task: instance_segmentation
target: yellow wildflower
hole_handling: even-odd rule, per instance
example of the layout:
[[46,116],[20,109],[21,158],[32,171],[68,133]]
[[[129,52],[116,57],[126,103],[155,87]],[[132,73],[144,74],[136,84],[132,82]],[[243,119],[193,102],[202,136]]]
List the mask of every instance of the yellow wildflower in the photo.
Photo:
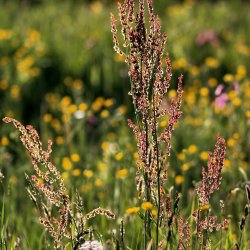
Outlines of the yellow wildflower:
[[95,181],[95,186],[99,187],[103,185],[103,181],[99,178],[98,177]]
[[61,175],[64,180],[67,180],[69,177],[69,173],[67,172],[63,172]]
[[88,109],[88,105],[85,103],[81,103],[79,106],[79,110],[84,111],[86,111]]
[[18,61],[17,68],[19,72],[23,72],[29,69],[34,63],[34,59],[30,56],[27,57],[23,59],[19,62]]
[[56,143],[59,145],[63,143],[64,142],[64,138],[62,136],[58,136],[57,138],[56,136]]
[[182,152],[178,154],[178,158],[180,161],[184,161],[186,157],[185,153],[183,152]]
[[10,30],[2,29],[0,29],[0,41],[3,40],[9,39],[11,37],[12,33]]
[[83,81],[79,79],[78,79],[74,81],[73,84],[73,88],[77,90],[80,90],[83,86]]
[[125,61],[125,57],[123,55],[115,54],[114,57],[113,56],[115,62],[124,62]]
[[215,78],[210,78],[208,81],[208,85],[211,87],[216,87],[218,83],[217,79]]
[[124,105],[120,105],[122,106],[118,107],[117,112],[121,115],[125,114],[127,111],[127,107]]
[[9,139],[5,136],[3,136],[1,140],[1,145],[6,146],[9,144]]
[[177,175],[175,178],[175,182],[177,185],[181,185],[184,181],[184,177],[181,175]]
[[153,217],[157,216],[157,210],[153,209],[151,212],[151,213]]
[[68,170],[72,169],[72,165],[71,160],[67,157],[63,157],[62,163],[62,167],[66,170]]
[[133,155],[134,159],[138,159],[139,157],[138,151],[137,153],[136,151]]
[[162,121],[161,121],[159,125],[161,126],[159,127],[166,127],[167,126],[167,122],[168,121],[164,120]]
[[188,152],[191,154],[193,154],[197,152],[198,151],[198,147],[195,145],[193,144],[188,147]]
[[72,175],[75,176],[79,176],[81,174],[81,170],[79,169],[75,169],[72,171]]
[[61,127],[60,122],[58,119],[54,119],[51,121],[51,125],[54,129],[59,130],[60,130]]
[[199,208],[200,211],[206,211],[211,207],[209,206],[211,205],[207,204],[205,205],[204,205],[200,207]]
[[241,99],[237,97],[232,100],[232,104],[237,107],[241,105]]
[[98,14],[102,11],[103,7],[103,4],[99,1],[95,1],[91,3],[90,7],[92,11],[96,14]]
[[231,74],[226,74],[223,76],[223,80],[226,82],[232,82],[234,80],[234,76]]
[[191,92],[190,91],[186,97],[186,100],[188,104],[192,105],[195,104],[196,100],[196,98],[195,93]]
[[98,168],[100,171],[104,171],[106,168],[106,164],[102,162],[99,162],[98,164]]
[[242,54],[245,55],[249,56],[250,54],[250,48],[244,44],[240,43],[238,44],[237,45],[237,51]]
[[208,96],[209,92],[209,89],[205,87],[204,87],[200,89],[200,95],[203,96]]
[[43,116],[43,121],[46,123],[48,123],[52,121],[52,115],[48,113]]
[[63,114],[61,118],[64,123],[69,123],[70,122],[70,118],[71,118],[69,114]]
[[233,100],[236,96],[236,92],[234,90],[230,90],[232,91],[229,91],[228,96],[229,100]]
[[193,75],[195,76],[199,74],[200,73],[200,69],[196,66],[192,66],[189,68],[189,72]]
[[102,112],[100,114],[101,117],[104,118],[108,118],[110,114],[108,110],[106,109],[102,110]]
[[29,30],[27,36],[27,38],[25,42],[25,47],[30,47],[34,45],[40,38],[40,36],[41,36],[39,32],[35,30]]
[[233,136],[233,137],[235,140],[239,139],[239,134],[238,133],[234,133]]
[[127,176],[128,172],[128,170],[126,169],[121,169],[117,171],[116,174],[116,178],[119,179],[120,179]]
[[92,104],[92,109],[97,112],[98,111],[102,108],[104,101],[102,97],[100,97],[96,98],[96,99]]
[[231,167],[231,163],[230,160],[226,159],[225,158],[224,165],[227,169],[228,168]]
[[201,160],[205,161],[208,160],[208,152],[206,151],[202,151],[199,156]]
[[39,75],[41,71],[38,67],[34,67],[30,69],[29,72],[30,77],[35,77]]
[[168,91],[168,96],[171,98],[175,98],[177,95],[176,90],[173,89]]
[[10,92],[12,97],[14,98],[18,98],[20,95],[20,87],[16,84],[15,84],[11,87]]
[[[200,118],[195,118],[194,120],[193,118],[192,124],[197,127],[201,125],[202,123],[202,119]],[[203,99],[203,101],[206,101],[206,99]]]
[[115,157],[116,160],[119,161],[124,157],[124,154],[121,152],[120,152],[116,154]]
[[178,59],[174,61],[173,62],[173,66],[172,64],[173,69],[187,68],[188,64],[187,60],[185,58],[181,58],[179,59]]
[[7,80],[4,80],[0,81],[0,89],[4,90],[7,89],[7,88],[9,84]]
[[41,184],[45,182],[44,181],[42,178],[38,178],[37,181],[40,185]]
[[66,97],[63,97],[60,103],[61,108],[63,108],[68,107],[71,103],[72,100],[71,99],[69,96],[64,96]]
[[150,202],[144,202],[141,204],[141,208],[145,211],[146,211],[150,210],[153,206],[154,205]]
[[87,169],[83,171],[83,175],[87,178],[91,178],[93,175],[93,171],[91,170],[87,170]]
[[239,65],[237,68],[237,72],[236,76],[237,80],[241,80],[242,79],[246,76],[247,72],[246,67],[243,65]]
[[109,147],[109,143],[107,142],[103,142],[101,145],[101,147],[103,151],[107,151]]
[[80,161],[80,157],[79,154],[75,153],[74,152],[71,156],[71,160],[74,162],[79,162]]
[[215,58],[211,57],[207,57],[205,60],[205,63],[208,67],[213,68],[218,68],[220,64],[219,65],[219,61]]
[[232,138],[229,138],[227,141],[227,146],[231,148],[232,147],[234,146],[235,142],[236,141]]
[[189,170],[190,169],[190,165],[188,163],[184,163],[181,168],[183,170],[181,171],[185,171],[184,172]]
[[138,207],[131,207],[133,208],[128,208],[126,211],[127,214],[132,215],[138,213],[138,211],[141,209]]
[[104,102],[104,106],[108,108],[109,107],[113,105],[113,100],[111,99],[106,99]]
[[71,104],[69,107],[69,112],[71,113],[75,113],[77,110],[77,106],[75,104]]

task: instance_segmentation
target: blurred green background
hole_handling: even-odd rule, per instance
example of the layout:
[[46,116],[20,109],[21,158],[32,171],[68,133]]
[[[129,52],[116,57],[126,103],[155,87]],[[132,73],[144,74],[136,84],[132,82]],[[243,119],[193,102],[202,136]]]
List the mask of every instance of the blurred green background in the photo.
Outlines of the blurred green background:
[[[0,117],[10,116],[20,120],[25,124],[32,124],[39,131],[44,142],[51,137],[55,143],[53,154],[55,163],[62,172],[71,193],[77,187],[83,195],[87,211],[99,205],[110,208],[118,213],[119,217],[126,213],[128,207],[140,204],[135,193],[136,147],[132,133],[127,127],[127,118],[135,116],[128,93],[130,86],[124,59],[114,53],[109,20],[110,12],[117,14],[115,1],[75,1],[1,0],[0,5]],[[169,52],[173,68],[173,76],[168,97],[175,97],[176,79],[180,73],[184,73],[184,98],[183,105],[184,115],[174,134],[169,185],[181,190],[190,190],[183,194],[183,206],[185,211],[189,209],[187,201],[193,191],[194,183],[201,178],[201,167],[207,160],[207,150],[212,150],[218,132],[226,138],[228,150],[223,177],[222,191],[214,202],[218,208],[218,200],[227,198],[227,215],[232,216],[232,243],[238,232],[236,228],[245,204],[244,185],[249,182],[250,138],[249,134],[250,116],[250,82],[249,78],[250,56],[250,1],[231,0],[225,1],[174,1],[156,0],[154,6],[162,21],[162,30],[167,32],[168,36],[166,51]],[[36,214],[25,192],[24,172],[32,173],[31,165],[18,139],[18,133],[10,126],[0,124],[0,169],[5,177],[2,181],[1,195],[4,197],[0,203],[5,204],[5,227],[11,232],[8,236],[3,229],[1,238],[8,237],[14,242],[17,237],[21,237],[23,249],[34,249],[37,245],[43,250],[43,243],[48,241],[36,219]],[[99,230],[104,234],[109,235],[107,222],[102,219]],[[239,188],[237,208],[234,193],[235,188]],[[160,127],[166,126],[166,121],[162,120]],[[129,237],[133,237],[133,232],[128,232]],[[123,195],[123,199],[119,198],[120,191]]]

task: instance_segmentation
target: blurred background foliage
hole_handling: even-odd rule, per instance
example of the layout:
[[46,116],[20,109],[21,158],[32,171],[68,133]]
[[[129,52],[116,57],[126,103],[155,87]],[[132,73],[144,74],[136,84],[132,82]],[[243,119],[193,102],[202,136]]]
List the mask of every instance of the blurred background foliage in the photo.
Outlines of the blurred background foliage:
[[[55,144],[53,153],[55,162],[61,171],[71,191],[77,186],[83,195],[87,211],[99,205],[109,207],[122,216],[128,207],[138,205],[139,201],[136,198],[134,178],[137,158],[135,142],[132,138],[132,132],[127,128],[126,119],[134,116],[130,97],[128,93],[130,86],[124,59],[114,53],[109,21],[110,12],[117,13],[115,1],[94,1],[80,0],[76,1],[0,0],[0,117],[10,116],[20,120],[26,124],[33,124],[39,131],[44,142],[51,137]],[[160,0],[153,3],[162,21],[162,30],[168,33],[168,41],[166,50],[170,55],[174,73],[168,97],[175,98],[176,79],[180,73],[184,73],[184,98],[183,105],[184,115],[174,134],[169,184],[179,190],[190,190],[183,193],[183,205],[187,208],[192,205],[187,202],[193,192],[194,182],[200,179],[201,167],[207,160],[207,150],[212,150],[218,131],[227,141],[227,158],[223,177],[222,192],[217,198],[215,204],[218,208],[218,200],[226,197],[228,206],[227,215],[233,216],[232,235],[237,235],[237,225],[245,204],[244,183],[249,182],[250,140],[249,136],[250,114],[250,82],[249,78],[250,56],[250,1],[231,0],[227,1],[170,1]],[[12,233],[11,239],[22,236],[24,249],[31,249],[48,241],[37,221],[37,227],[28,227],[34,223],[35,213],[31,203],[26,203],[24,172],[32,172],[28,158],[18,141],[18,134],[9,126],[0,124],[0,169],[5,176],[1,193],[9,218],[7,226]],[[100,230],[107,228],[107,221],[101,219]],[[159,126],[166,127],[166,121],[162,120]],[[134,226],[138,227],[135,219]]]

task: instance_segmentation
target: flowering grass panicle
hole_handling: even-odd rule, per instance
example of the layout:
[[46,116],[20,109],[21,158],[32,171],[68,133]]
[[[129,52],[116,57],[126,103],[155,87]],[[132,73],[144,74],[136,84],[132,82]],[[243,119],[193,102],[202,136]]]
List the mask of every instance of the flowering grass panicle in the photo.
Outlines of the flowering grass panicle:
[[[63,179],[60,173],[50,160],[50,155],[52,151],[52,141],[48,140],[48,147],[46,151],[43,150],[41,141],[37,132],[33,127],[29,125],[25,127],[18,121],[12,118],[6,117],[2,120],[6,123],[13,123],[15,127],[19,130],[21,134],[20,139],[30,155],[35,172],[30,179],[27,174],[26,177],[30,186],[27,190],[32,200],[43,215],[40,218],[40,222],[54,239],[54,244],[56,248],[63,247],[63,237],[70,238],[76,243],[79,236],[84,232],[87,221],[97,215],[105,215],[107,218],[114,219],[115,215],[110,210],[98,207],[85,215],[83,215],[83,206],[81,198],[77,195],[76,207],[77,213],[74,217],[73,210],[73,205],[67,193]],[[72,235],[72,225],[74,224],[76,235]]]
[[222,168],[223,168],[226,155],[226,147],[225,140],[218,135],[217,137],[217,141],[215,147],[215,149],[213,153],[209,152],[209,159],[207,164],[207,168],[206,170],[203,166],[202,171],[202,180],[201,184],[196,187],[197,194],[199,201],[199,206],[202,207],[208,205],[209,205],[209,200],[212,194],[213,194],[215,190],[219,190],[219,185],[220,187],[222,177],[221,174]]
[[63,179],[57,169],[50,160],[52,142],[50,139],[48,142],[48,146],[46,151],[43,150],[41,141],[37,132],[32,126],[23,126],[20,122],[16,120],[11,118],[6,117],[2,120],[6,123],[13,123],[15,127],[19,130],[21,134],[20,138],[23,144],[27,150],[31,157],[33,166],[35,171],[31,178],[33,184],[37,191],[42,193],[49,203],[55,206],[57,210],[57,217],[49,216],[45,212],[45,215],[40,217],[41,224],[43,224],[55,241],[55,245],[58,247],[60,246],[60,242],[63,236],[69,237],[69,223],[71,219],[72,214],[72,210],[70,202],[69,197],[65,192],[65,187]]
[[209,152],[209,157],[207,165],[207,169],[202,168],[202,180],[200,184],[196,186],[196,190],[198,198],[198,209],[195,210],[193,214],[196,225],[197,236],[202,241],[203,249],[207,249],[209,241],[208,240],[208,233],[214,231],[214,228],[217,232],[220,229],[227,229],[228,225],[228,221],[229,220],[225,219],[220,223],[217,222],[218,216],[212,216],[211,213],[210,203],[211,195],[216,191],[214,190],[219,190],[222,178],[221,173],[224,163],[226,155],[226,144],[224,139],[218,135],[216,144],[215,149],[213,153]]
[[178,219],[178,233],[179,237],[178,246],[178,250],[182,250],[190,247],[191,233],[191,227],[188,223],[184,223],[184,218],[181,216],[179,216]]
[[[166,179],[168,166],[165,161],[166,157],[170,155],[171,146],[170,142],[173,130],[175,125],[182,114],[180,110],[182,99],[182,75],[178,78],[177,100],[172,99],[166,104],[166,95],[169,88],[172,75],[171,65],[169,56],[167,54],[165,59],[166,69],[164,74],[163,64],[162,61],[167,37],[166,33],[161,33],[161,26],[159,17],[154,14],[152,0],[147,0],[147,13],[145,12],[145,0],[139,0],[138,12],[135,12],[135,0],[125,0],[123,4],[118,3],[118,8],[121,27],[121,33],[124,41],[121,49],[117,29],[117,22],[113,14],[111,14],[111,30],[113,35],[114,47],[115,51],[125,57],[125,61],[129,68],[128,74],[131,81],[131,89],[129,93],[132,97],[133,102],[137,119],[137,125],[132,120],[128,120],[128,125],[133,129],[137,142],[138,152],[141,163],[137,175],[137,183],[141,183],[137,187],[142,187],[139,191],[142,195],[143,200],[147,202],[153,202],[158,209],[156,224],[156,245],[158,245],[158,237],[160,221],[164,218],[165,190],[164,186]],[[148,211],[145,212],[145,247],[147,242],[151,237],[151,224],[150,215]],[[168,115],[168,123],[163,131],[159,129],[158,125],[161,119],[166,119]],[[145,22],[148,16],[148,24]]]

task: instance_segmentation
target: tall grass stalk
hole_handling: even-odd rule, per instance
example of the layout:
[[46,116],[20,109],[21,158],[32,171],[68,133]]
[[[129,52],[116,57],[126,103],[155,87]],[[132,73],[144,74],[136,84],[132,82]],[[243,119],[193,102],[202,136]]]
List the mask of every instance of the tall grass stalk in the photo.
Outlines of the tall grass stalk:
[[[131,89],[129,93],[132,97],[132,100],[135,107],[136,119],[137,125],[130,120],[128,122],[134,133],[137,140],[138,152],[141,163],[137,172],[137,182],[143,182],[143,187],[141,199],[145,202],[151,203],[157,207],[154,247],[157,248],[159,241],[159,233],[161,221],[167,220],[164,210],[164,205],[163,201],[166,194],[164,186],[167,176],[168,167],[166,160],[170,155],[171,146],[170,141],[174,127],[181,115],[180,109],[182,98],[182,76],[179,77],[178,81],[177,100],[173,100],[168,101],[168,108],[164,107],[166,94],[169,87],[172,74],[170,60],[168,55],[165,56],[166,69],[164,74],[162,62],[167,37],[165,33],[161,34],[161,26],[159,17],[154,14],[152,0],[146,1],[147,9],[145,6],[145,1],[140,0],[138,6],[138,12],[134,11],[137,7],[134,0],[125,0],[123,4],[118,3],[118,7],[121,26],[121,31],[123,38],[123,45],[126,49],[126,54],[121,47],[117,33],[117,26],[115,17],[111,13],[111,24],[114,43],[114,48],[117,53],[123,56],[129,68],[129,75],[131,82]],[[146,210],[144,214],[144,249],[151,238],[153,226],[150,210]],[[163,131],[158,128],[159,121],[168,114],[169,118],[167,126]],[[145,23],[148,16],[149,22]]]

